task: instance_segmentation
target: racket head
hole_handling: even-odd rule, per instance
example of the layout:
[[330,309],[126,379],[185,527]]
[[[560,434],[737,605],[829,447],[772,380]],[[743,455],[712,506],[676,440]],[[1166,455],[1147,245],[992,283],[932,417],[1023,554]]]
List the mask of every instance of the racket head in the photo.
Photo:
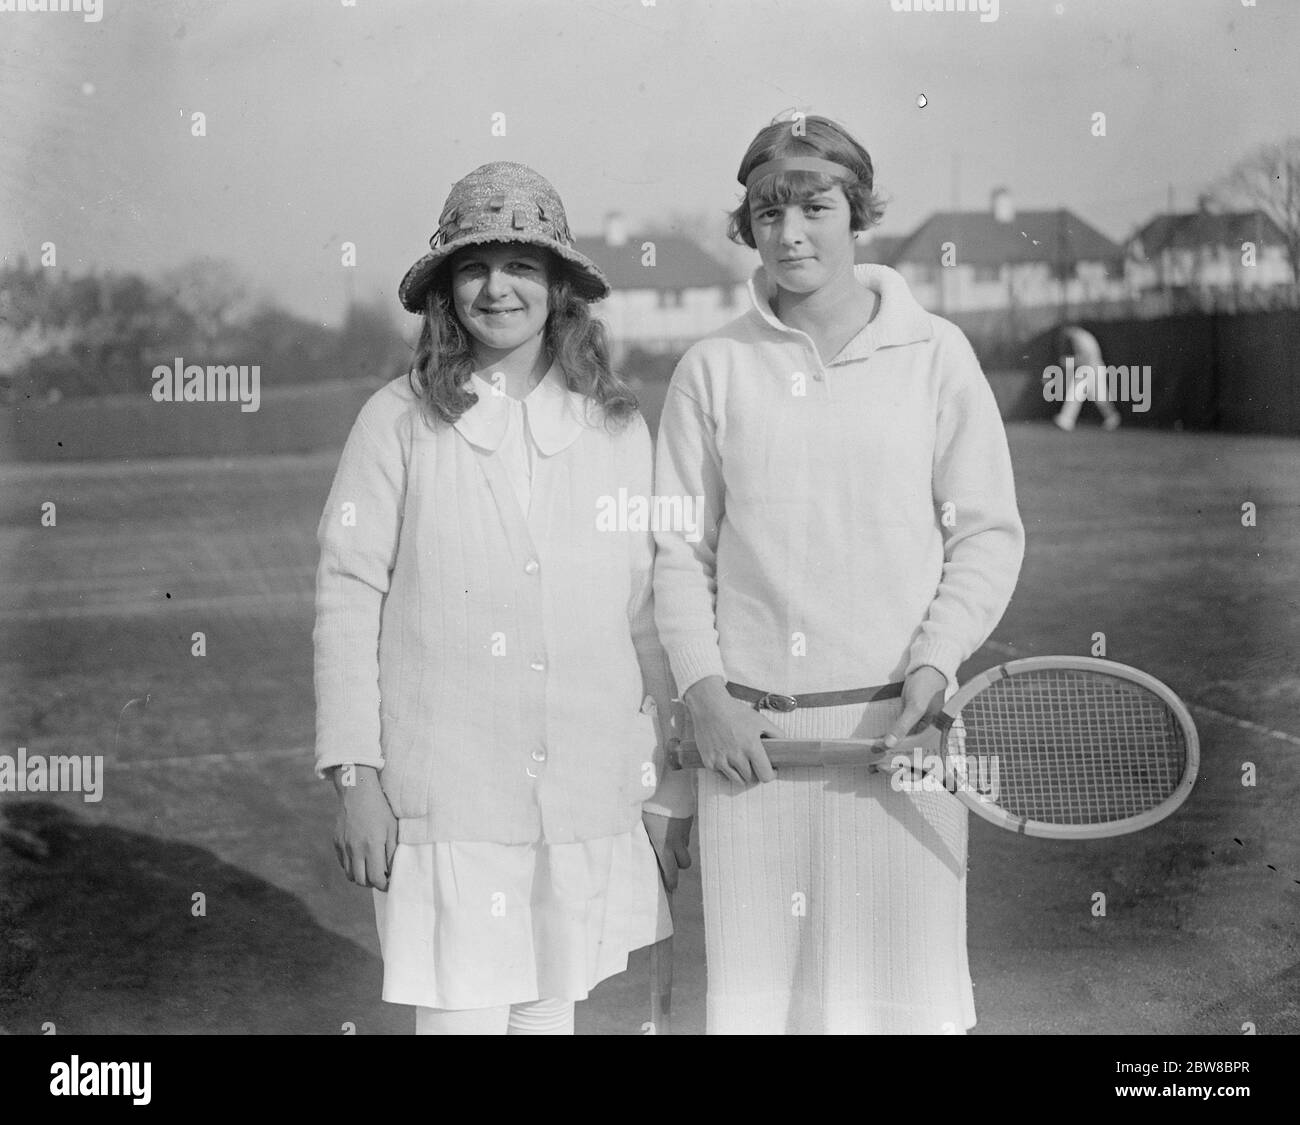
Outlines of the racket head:
[[[996,825],[1031,837],[1085,839],[1122,835],[1153,825],[1173,813],[1188,797],[1199,769],[1199,739],[1189,711],[1173,691],[1151,675],[1120,663],[1089,657],[1048,656],[1011,661],[975,676],[946,703],[941,714],[944,759],[956,779],[955,793],[970,809]],[[981,792],[980,782],[993,781],[992,791]]]

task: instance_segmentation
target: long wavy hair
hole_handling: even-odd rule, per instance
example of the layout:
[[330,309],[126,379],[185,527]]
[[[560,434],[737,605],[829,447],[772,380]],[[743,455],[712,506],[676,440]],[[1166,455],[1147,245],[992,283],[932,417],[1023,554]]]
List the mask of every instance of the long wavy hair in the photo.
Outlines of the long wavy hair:
[[[576,293],[563,262],[548,252],[548,316],[543,332],[543,345],[548,361],[558,366],[568,389],[586,396],[600,407],[607,426],[621,429],[638,410],[638,402],[628,383],[612,369],[605,325],[591,314],[588,302]],[[429,290],[409,378],[413,389],[433,416],[451,425],[478,401],[478,395],[467,386],[474,371],[473,338],[458,319],[451,290],[451,260],[442,266]]]

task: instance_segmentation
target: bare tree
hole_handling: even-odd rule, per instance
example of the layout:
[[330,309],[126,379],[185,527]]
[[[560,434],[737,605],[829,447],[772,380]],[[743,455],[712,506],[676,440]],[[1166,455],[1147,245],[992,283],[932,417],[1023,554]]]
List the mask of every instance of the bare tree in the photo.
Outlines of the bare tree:
[[1294,279],[1300,280],[1300,136],[1293,136],[1277,144],[1264,145],[1239,161],[1215,186],[1213,195],[1220,204],[1230,208],[1244,205],[1260,209],[1279,226],[1286,239],[1288,256]]
[[206,337],[213,339],[230,326],[246,322],[267,298],[253,288],[234,264],[223,259],[208,257],[196,257],[166,271],[159,278],[160,283],[193,318]]

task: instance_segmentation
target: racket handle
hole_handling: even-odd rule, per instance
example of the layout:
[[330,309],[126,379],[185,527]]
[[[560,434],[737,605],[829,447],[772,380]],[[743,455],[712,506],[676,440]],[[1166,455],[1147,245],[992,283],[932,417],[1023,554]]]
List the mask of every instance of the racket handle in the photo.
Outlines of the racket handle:
[[[650,1020],[654,1034],[661,1035],[671,1034],[671,1001],[673,982],[673,935],[650,946],[649,966],[650,972]],[[669,906],[670,917],[674,915],[674,901],[672,892],[666,892]]]
[[[773,768],[792,767],[849,765],[877,768],[890,761],[893,755],[910,748],[903,740],[891,748],[885,748],[882,739],[854,740],[806,740],[762,739],[762,745]],[[705,768],[696,743],[692,740],[674,740],[669,746],[669,758],[675,769],[698,769]]]

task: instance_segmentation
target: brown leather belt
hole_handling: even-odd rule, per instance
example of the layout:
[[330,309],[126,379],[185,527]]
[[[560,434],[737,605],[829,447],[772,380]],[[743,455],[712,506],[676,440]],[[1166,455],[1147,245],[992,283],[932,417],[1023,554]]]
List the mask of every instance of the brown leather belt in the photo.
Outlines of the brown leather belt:
[[763,691],[728,681],[725,688],[734,698],[754,703],[756,709],[765,709],[781,712],[789,712],[799,708],[837,706],[898,698],[902,696],[903,683],[899,682],[852,690],[791,695]]

